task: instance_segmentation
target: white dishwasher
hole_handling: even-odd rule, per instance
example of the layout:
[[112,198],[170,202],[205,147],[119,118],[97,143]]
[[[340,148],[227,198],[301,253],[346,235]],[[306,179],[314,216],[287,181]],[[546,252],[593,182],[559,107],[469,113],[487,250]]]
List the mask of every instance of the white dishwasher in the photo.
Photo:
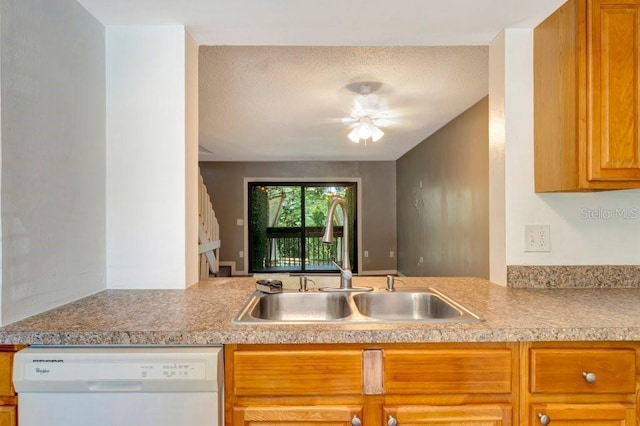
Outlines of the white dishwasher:
[[122,426],[214,426],[223,425],[223,356],[221,347],[100,346],[96,347],[41,346],[27,348],[15,354],[13,380],[19,398],[18,423],[22,426]]

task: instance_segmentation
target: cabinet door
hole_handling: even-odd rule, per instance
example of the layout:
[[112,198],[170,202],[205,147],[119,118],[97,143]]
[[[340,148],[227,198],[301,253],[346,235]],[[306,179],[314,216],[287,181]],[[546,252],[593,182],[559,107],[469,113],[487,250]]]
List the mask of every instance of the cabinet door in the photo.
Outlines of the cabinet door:
[[306,426],[351,426],[353,420],[355,425],[362,420],[362,407],[356,406],[306,406],[302,407],[296,406],[253,406],[251,407],[234,407],[233,420],[233,426],[256,426],[261,425],[277,426],[282,425],[291,426],[295,425]]
[[12,352],[6,352],[0,351],[0,396],[4,397],[7,396],[14,396],[15,394],[12,384],[12,361],[14,353]]
[[585,426],[636,426],[636,419],[634,407],[631,405],[613,403],[593,404],[557,404],[532,404],[530,408],[529,423],[530,426],[547,424],[555,426],[574,426],[578,425]]
[[385,419],[396,420],[398,426],[423,426],[427,425],[448,426],[500,426],[511,425],[512,413],[510,405],[492,404],[485,405],[438,406],[385,406],[383,409]]
[[16,406],[0,406],[0,426],[16,426],[17,422]]
[[588,106],[587,151],[587,179],[592,182],[603,181],[617,181],[640,182],[640,65],[640,0],[588,0],[587,61]]

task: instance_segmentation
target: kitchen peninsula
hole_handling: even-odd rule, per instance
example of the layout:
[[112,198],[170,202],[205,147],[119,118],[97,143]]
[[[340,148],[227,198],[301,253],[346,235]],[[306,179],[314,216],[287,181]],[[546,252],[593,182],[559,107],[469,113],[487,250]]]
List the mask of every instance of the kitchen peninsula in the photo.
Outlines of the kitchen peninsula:
[[[468,324],[370,324],[348,325],[333,324],[259,325],[235,325],[230,322],[254,290],[255,278],[214,278],[197,284],[186,290],[108,290],[12,324],[0,329],[0,342],[8,344],[130,344],[331,343],[477,342],[556,341],[640,340],[640,289],[631,288],[579,289],[520,289],[506,288],[478,278],[438,278],[404,277],[397,281],[397,288],[435,288],[481,316],[484,321]],[[354,285],[385,288],[385,277],[354,277]],[[298,277],[291,277],[290,288],[296,288]],[[326,282],[337,284],[337,278],[332,277]],[[323,281],[316,279],[318,286],[325,285]]]
[[[250,425],[262,422],[278,425],[307,423],[353,425],[421,425],[438,419],[438,424],[519,425],[548,424],[549,419],[579,421],[589,424],[635,425],[637,417],[636,387],[640,380],[640,288],[523,289],[507,288],[476,278],[400,278],[396,282],[397,291],[434,288],[479,315],[483,321],[467,323],[327,324],[264,325],[232,324],[232,320],[254,290],[255,278],[215,278],[197,284],[186,290],[108,290],[7,326],[0,330],[1,343],[12,345],[39,344],[83,345],[225,345],[225,425]],[[353,285],[385,288],[385,277],[355,277]],[[314,278],[318,287],[339,281],[337,277]],[[298,277],[283,278],[286,288],[296,289]]]

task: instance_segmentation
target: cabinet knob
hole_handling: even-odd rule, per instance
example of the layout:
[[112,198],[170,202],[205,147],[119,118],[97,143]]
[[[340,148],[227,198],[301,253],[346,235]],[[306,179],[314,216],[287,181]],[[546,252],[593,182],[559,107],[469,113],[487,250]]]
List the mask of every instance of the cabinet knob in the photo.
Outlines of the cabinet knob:
[[397,419],[390,415],[388,418],[387,426],[397,426],[398,424],[398,423]]
[[547,425],[550,423],[550,419],[546,414],[540,413],[538,414],[539,420],[541,425]]
[[351,425],[354,426],[362,426],[362,422],[355,414],[351,420]]
[[587,383],[589,383],[591,384],[596,382],[597,378],[596,374],[589,372],[583,372],[582,374]]

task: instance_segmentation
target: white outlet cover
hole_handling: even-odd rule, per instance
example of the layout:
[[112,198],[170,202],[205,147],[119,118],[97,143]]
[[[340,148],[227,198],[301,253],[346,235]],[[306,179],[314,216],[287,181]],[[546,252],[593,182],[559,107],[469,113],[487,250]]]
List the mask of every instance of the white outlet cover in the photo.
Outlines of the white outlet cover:
[[524,252],[550,252],[550,225],[525,225],[524,240]]

